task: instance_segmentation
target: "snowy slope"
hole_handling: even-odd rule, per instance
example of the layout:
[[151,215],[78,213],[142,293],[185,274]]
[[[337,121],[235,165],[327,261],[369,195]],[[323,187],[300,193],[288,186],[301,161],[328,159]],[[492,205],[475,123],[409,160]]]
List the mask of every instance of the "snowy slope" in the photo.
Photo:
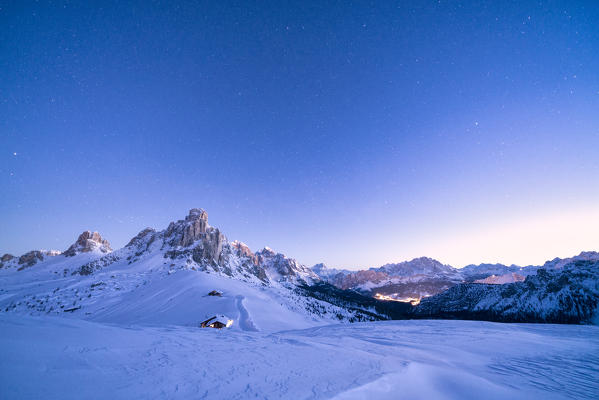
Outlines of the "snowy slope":
[[599,392],[599,327],[587,326],[506,324],[460,321],[396,321],[333,325],[274,333],[226,331],[167,325],[157,327],[104,324],[73,319],[19,316],[12,314],[0,314],[0,396],[4,399],[42,398],[49,399],[152,399],[161,398],[184,399],[363,399],[367,398],[388,399],[596,399]]
[[[66,252],[52,256],[34,257],[35,263],[27,268],[17,268],[19,258],[9,259],[0,271],[0,311],[14,313],[37,315],[60,315],[88,320],[124,324],[178,325],[197,326],[203,321],[220,313],[234,320],[233,329],[267,331],[315,326],[342,320],[383,319],[387,317],[346,308],[303,295],[296,291],[297,285],[310,284],[320,279],[310,270],[292,259],[266,248],[253,254],[242,242],[229,242],[219,230],[208,225],[206,211],[193,209],[186,218],[172,223],[164,230],[144,229],[123,248],[112,252],[107,241],[95,232],[84,232]],[[213,289],[222,292],[223,297],[207,296]]]

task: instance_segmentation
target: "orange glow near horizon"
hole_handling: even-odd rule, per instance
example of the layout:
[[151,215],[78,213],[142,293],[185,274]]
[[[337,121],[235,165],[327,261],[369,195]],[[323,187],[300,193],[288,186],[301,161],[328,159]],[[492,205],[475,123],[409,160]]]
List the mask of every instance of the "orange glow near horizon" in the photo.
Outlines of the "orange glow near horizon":
[[422,298],[405,297],[407,298],[396,298],[388,295],[384,295],[379,293],[376,293],[374,297],[375,299],[383,301],[394,301],[406,303],[409,303],[414,306],[419,304],[421,299]]

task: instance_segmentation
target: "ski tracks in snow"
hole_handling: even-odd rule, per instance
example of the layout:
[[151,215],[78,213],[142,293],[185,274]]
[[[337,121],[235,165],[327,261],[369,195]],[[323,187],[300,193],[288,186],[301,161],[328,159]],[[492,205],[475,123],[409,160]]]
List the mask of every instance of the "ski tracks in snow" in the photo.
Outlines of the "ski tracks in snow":
[[236,298],[236,305],[238,309],[239,313],[239,325],[242,330],[247,331],[258,331],[251,318],[249,313],[245,307],[243,303],[245,297],[239,294]]

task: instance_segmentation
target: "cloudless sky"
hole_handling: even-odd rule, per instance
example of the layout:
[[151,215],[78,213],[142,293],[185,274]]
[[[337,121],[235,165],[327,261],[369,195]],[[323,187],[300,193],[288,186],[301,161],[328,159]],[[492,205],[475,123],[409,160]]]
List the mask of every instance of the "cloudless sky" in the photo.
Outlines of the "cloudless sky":
[[599,1],[204,1],[144,1],[78,1],[0,2],[0,253],[20,254],[34,248],[66,249],[83,229],[97,230],[118,249],[146,225],[161,230],[196,206],[208,210],[210,224],[257,250],[267,245],[309,265],[320,262],[336,267],[369,267],[425,255],[456,266],[482,262],[533,264],[599,247]]

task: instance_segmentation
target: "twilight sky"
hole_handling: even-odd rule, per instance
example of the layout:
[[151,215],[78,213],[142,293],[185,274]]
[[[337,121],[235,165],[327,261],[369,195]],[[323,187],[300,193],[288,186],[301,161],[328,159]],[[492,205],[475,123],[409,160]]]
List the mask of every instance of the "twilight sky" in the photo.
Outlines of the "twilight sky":
[[529,264],[599,249],[599,1],[296,1],[141,2],[39,1],[0,2],[0,253],[20,254],[35,248],[66,249],[83,229],[97,230],[118,249],[147,225],[161,230],[195,206],[208,210],[210,224],[220,228],[229,238],[242,240],[255,250],[267,245],[309,265],[320,262],[336,267],[369,267],[425,255],[456,266],[484,262]]

